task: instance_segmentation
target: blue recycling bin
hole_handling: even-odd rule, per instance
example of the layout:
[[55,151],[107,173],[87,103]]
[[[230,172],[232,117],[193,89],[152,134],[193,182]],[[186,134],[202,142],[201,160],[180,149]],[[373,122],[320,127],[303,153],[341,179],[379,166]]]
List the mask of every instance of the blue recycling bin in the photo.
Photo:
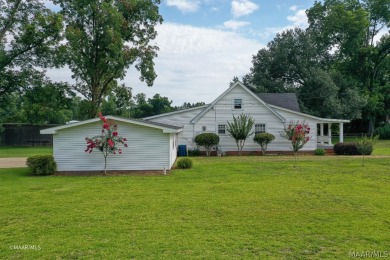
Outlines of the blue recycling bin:
[[180,157],[187,156],[187,149],[186,145],[179,145],[178,148],[178,156]]

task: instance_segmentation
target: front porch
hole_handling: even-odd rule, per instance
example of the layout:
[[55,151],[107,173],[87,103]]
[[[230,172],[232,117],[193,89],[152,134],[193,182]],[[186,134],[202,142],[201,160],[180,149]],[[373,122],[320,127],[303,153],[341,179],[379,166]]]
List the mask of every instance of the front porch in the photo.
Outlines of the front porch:
[[327,119],[323,119],[325,122],[321,122],[317,124],[317,148],[328,149],[329,149],[333,148],[332,139],[332,124],[338,123],[339,127],[339,142],[343,142],[344,140],[344,123],[350,121],[346,120],[330,120],[326,122],[326,120]]

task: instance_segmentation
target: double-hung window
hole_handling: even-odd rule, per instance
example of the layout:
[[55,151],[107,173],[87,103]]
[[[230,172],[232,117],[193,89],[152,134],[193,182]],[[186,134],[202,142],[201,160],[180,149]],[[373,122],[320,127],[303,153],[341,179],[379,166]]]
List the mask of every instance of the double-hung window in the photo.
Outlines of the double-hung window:
[[262,133],[266,132],[266,125],[264,124],[255,124],[255,134]]
[[233,102],[233,108],[236,109],[242,109],[243,104],[242,99],[234,99]]
[[224,125],[220,124],[219,126],[218,124],[218,134],[223,135],[227,134],[226,133],[226,125]]

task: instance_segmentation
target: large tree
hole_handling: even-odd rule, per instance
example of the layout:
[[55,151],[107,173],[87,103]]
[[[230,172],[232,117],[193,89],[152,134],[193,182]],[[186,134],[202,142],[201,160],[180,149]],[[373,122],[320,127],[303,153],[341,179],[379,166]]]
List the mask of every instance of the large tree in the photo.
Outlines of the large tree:
[[[348,118],[361,116],[361,109],[365,104],[365,100],[364,96],[345,87],[350,85],[350,80],[347,78],[340,77],[338,72],[332,66],[332,58],[328,50],[321,45],[317,43],[315,38],[310,32],[299,28],[287,30],[275,36],[274,40],[268,43],[267,48],[261,49],[253,58],[253,66],[249,74],[244,77],[243,82],[257,92],[274,92],[278,93],[289,92],[293,92],[297,93],[301,108],[305,112],[315,115],[325,117],[344,117]],[[343,104],[349,104],[353,101],[353,110]],[[352,86],[355,91],[356,86]]]
[[50,58],[54,48],[60,39],[60,34],[62,27],[62,20],[61,15],[54,13],[43,5],[42,1],[36,0],[23,1],[21,0],[0,0],[0,96],[8,94],[14,91],[28,86],[30,81],[35,80],[40,77],[42,78],[41,73],[36,70],[34,66],[46,66],[51,64]]
[[158,5],[161,0],[145,0],[141,1],[135,0],[53,0],[62,7],[62,13],[67,26],[65,32],[66,42],[62,47],[63,60],[70,68],[76,81],[74,88],[90,102],[88,117],[95,117],[104,98],[117,84],[117,79],[123,79],[128,68],[132,65],[141,73],[140,79],[146,82],[151,87],[156,77],[153,60],[159,48],[150,43],[156,36],[155,26],[163,20],[159,14]]
[[[322,2],[317,2],[307,12],[310,25],[308,29],[317,38],[317,42],[329,50],[333,50],[334,67],[345,76],[355,81],[355,85],[360,91],[368,96],[368,101],[363,111],[366,118],[370,123],[370,130],[373,130],[375,120],[384,116],[388,113],[385,101],[389,99],[389,82],[388,73],[386,69],[388,63],[390,51],[390,37],[388,31],[385,34],[383,30],[387,30],[390,26],[390,0],[326,0]],[[380,40],[379,33],[384,33]]]
[[173,102],[166,97],[164,97],[159,94],[155,94],[152,98],[148,98],[146,101],[146,96],[144,93],[140,93],[135,96],[135,105],[132,110],[131,115],[131,116],[135,118],[139,118],[151,116],[169,112],[173,111],[174,109],[171,105],[172,103]]

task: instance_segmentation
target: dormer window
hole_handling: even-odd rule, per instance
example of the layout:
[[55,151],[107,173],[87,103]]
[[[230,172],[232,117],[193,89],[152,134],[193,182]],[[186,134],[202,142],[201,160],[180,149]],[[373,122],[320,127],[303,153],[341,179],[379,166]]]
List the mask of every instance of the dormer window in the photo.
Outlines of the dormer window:
[[242,109],[242,99],[234,99],[233,106],[234,109]]

